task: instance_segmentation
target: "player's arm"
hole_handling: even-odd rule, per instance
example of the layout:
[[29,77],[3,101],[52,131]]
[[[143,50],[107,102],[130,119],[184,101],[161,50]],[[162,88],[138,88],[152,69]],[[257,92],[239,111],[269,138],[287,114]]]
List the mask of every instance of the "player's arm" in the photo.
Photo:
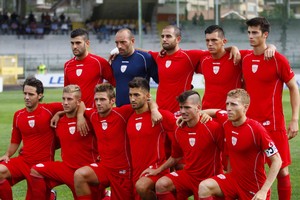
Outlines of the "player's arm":
[[279,153],[277,153],[269,157],[270,161],[271,159],[271,165],[268,173],[267,178],[261,189],[258,191],[252,199],[253,200],[257,200],[266,199],[267,195],[268,192],[271,187],[277,176],[279,171],[282,164],[282,161]]
[[267,44],[267,49],[265,49],[264,54],[264,59],[267,60],[268,60],[274,57],[276,50],[276,46],[272,44]]
[[65,111],[60,111],[56,112],[53,116],[50,121],[50,126],[54,128],[58,127],[57,126],[57,124],[59,120],[65,113]]
[[162,120],[162,116],[160,112],[158,111],[158,107],[157,103],[150,98],[148,100],[148,105],[151,112],[152,127],[156,124]]
[[148,168],[143,171],[140,176],[154,176],[162,172],[163,171],[172,167],[175,166],[176,163],[178,163],[178,161],[182,159],[182,157],[176,158],[175,158],[171,156],[170,156],[166,162],[156,169],[154,169]]
[[241,59],[241,55],[239,50],[238,47],[234,46],[230,46],[232,47],[226,47],[225,50],[229,52],[230,52],[229,60],[230,59],[234,58],[233,59],[234,66],[235,65],[239,64],[239,63]]
[[0,161],[3,161],[7,163],[10,159],[10,157],[14,155],[14,154],[18,149],[20,145],[21,144],[11,143],[10,144],[5,154],[1,157],[0,156]]
[[85,105],[83,101],[82,100],[77,111],[77,129],[80,133],[81,136],[86,136],[90,130],[88,125],[84,116],[85,109],[86,109]]
[[290,101],[292,112],[292,117],[288,127],[288,129],[287,131],[289,139],[291,139],[295,137],[298,133],[299,129],[298,120],[299,122],[299,110],[300,104],[299,89],[294,76],[288,83],[286,83],[287,86],[289,90],[290,96]]

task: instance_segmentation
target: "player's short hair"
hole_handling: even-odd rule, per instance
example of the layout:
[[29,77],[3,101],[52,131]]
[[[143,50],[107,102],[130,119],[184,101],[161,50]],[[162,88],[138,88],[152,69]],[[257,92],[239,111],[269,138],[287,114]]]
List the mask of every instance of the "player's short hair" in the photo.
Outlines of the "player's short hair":
[[268,20],[264,17],[257,17],[250,19],[246,21],[246,25],[251,27],[252,26],[256,27],[259,26],[261,31],[263,32],[261,33],[268,32],[269,34],[270,30],[270,26],[271,26]]
[[76,93],[75,95],[77,98],[81,98],[81,90],[79,86],[74,84],[72,84],[65,86],[63,89],[63,93]]
[[118,29],[117,34],[123,32],[127,32],[128,36],[128,37],[130,40],[134,38],[135,38],[134,35],[130,29],[126,28],[123,28],[119,30]]
[[84,30],[86,29],[79,28],[77,29],[75,29],[71,32],[70,37],[73,38],[77,37],[78,36],[82,36],[86,39],[84,40],[89,40],[89,35],[88,31]]
[[174,29],[174,34],[177,38],[178,37],[180,36],[181,38],[181,29],[178,27],[174,25],[167,25],[167,26],[163,28],[163,30],[166,29]]
[[193,103],[198,104],[202,105],[201,104],[201,99],[200,95],[197,91],[193,90],[190,90],[186,91],[180,94],[177,98],[178,103],[182,104],[186,102],[186,101],[190,96],[194,96],[196,98],[193,98]]
[[110,100],[116,97],[115,91],[113,86],[109,83],[101,83],[103,84],[98,84],[95,86],[94,93],[101,92],[106,92],[108,96],[108,97]]
[[[31,86],[36,88],[37,95],[38,94],[42,94],[44,93],[44,89],[43,84],[40,80],[32,76],[30,76],[26,78],[22,86],[23,92],[24,90],[25,85]],[[40,102],[42,99],[41,97]]]
[[210,34],[216,32],[218,32],[218,36],[221,38],[224,38],[225,37],[225,33],[222,27],[218,25],[212,25],[208,27],[207,27],[205,31],[205,34]]
[[250,97],[246,90],[239,88],[238,89],[234,89],[228,92],[227,95],[229,97],[236,98],[240,98],[242,103],[245,105],[249,105],[250,103]]
[[140,77],[136,77],[132,79],[128,84],[129,88],[140,88],[147,91],[148,92],[150,92],[150,88],[149,83],[147,80],[147,79]]

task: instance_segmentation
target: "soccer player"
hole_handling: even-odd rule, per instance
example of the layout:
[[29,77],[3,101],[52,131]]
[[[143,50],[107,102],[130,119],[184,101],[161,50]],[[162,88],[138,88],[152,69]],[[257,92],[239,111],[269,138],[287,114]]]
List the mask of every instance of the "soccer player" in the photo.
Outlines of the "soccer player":
[[[253,48],[247,55],[243,56],[242,63],[242,70],[245,83],[246,89],[250,96],[251,102],[247,115],[248,117],[258,121],[266,128],[279,151],[283,162],[279,173],[277,177],[277,185],[279,200],[289,200],[291,197],[291,185],[288,167],[291,163],[290,153],[288,140],[296,136],[299,130],[298,124],[299,122],[299,89],[295,80],[295,76],[288,61],[284,56],[277,52],[275,54],[274,58],[268,60],[264,60],[263,53],[266,48],[266,43],[270,30],[270,23],[264,17],[257,17],[247,21],[246,23],[248,27],[248,36],[250,44]],[[291,119],[286,131],[285,122],[283,111],[282,98],[283,86],[285,83],[290,93],[290,102],[292,110]]]
[[174,134],[174,130],[176,125],[173,113],[160,109],[159,111],[162,115],[162,121],[154,126],[151,123],[151,112],[147,102],[150,97],[150,89],[148,81],[145,78],[137,77],[129,82],[129,97],[131,105],[135,112],[130,117],[127,124],[127,130],[130,146],[132,160],[133,178],[133,184],[136,189],[134,195],[136,200],[141,199],[156,199],[155,188],[155,182],[164,174],[168,173],[170,170],[166,170],[157,176],[140,176],[145,169],[150,168],[154,169],[163,164],[166,159],[165,150],[164,146],[166,137],[173,137],[166,134]]
[[[58,111],[64,110],[61,103],[42,104],[41,102],[43,98],[44,89],[41,81],[33,77],[28,77],[24,82],[22,87],[24,96],[25,108],[19,110],[14,114],[12,130],[11,142],[5,154],[0,159],[0,199],[8,200],[12,199],[12,191],[10,187],[23,180],[26,179],[28,188],[26,196],[26,199],[32,199],[31,193],[32,191],[32,185],[30,181],[30,170],[32,166],[41,162],[53,161],[54,157],[55,144],[54,139],[55,134],[53,129],[50,126],[50,121],[53,115]],[[23,146],[18,157],[11,158],[16,152],[20,145],[23,141]]]
[[[50,161],[37,164],[32,167],[31,172],[33,189],[32,199],[48,200],[48,191],[54,187],[65,183],[72,191],[74,199],[76,199],[74,184],[74,174],[75,170],[85,165],[96,162],[98,156],[96,139],[93,131],[89,131],[87,135],[83,137],[77,130],[77,111],[80,105],[81,99],[81,91],[79,86],[75,85],[69,85],[63,88],[62,101],[65,115],[60,118],[55,131],[60,143],[61,149],[61,155],[62,161]],[[95,187],[95,191],[99,190]]]
[[200,95],[195,91],[189,90],[182,93],[178,98],[182,118],[185,123],[182,127],[178,127],[175,131],[174,142],[172,140],[172,154],[166,162],[156,169],[148,169],[143,172],[149,175],[155,175],[175,165],[180,159],[185,158],[185,165],[183,169],[168,174],[159,179],[156,183],[156,190],[158,199],[166,199],[170,200],[175,199],[185,199],[194,194],[194,199],[198,199],[198,185],[203,180],[218,174],[222,172],[222,168],[220,154],[223,148],[224,136],[222,127],[216,121],[210,121],[204,124],[200,122],[201,100]]
[[128,96],[128,90],[129,92],[128,83],[130,81],[135,77],[141,77],[146,78],[149,83],[150,77],[157,83],[158,83],[157,65],[150,54],[139,50],[135,50],[134,46],[135,40],[134,36],[129,29],[124,28],[118,31],[115,36],[115,42],[118,49],[119,53],[112,62],[112,66],[114,77],[116,81],[116,106],[120,107],[121,106],[130,103]]
[[82,100],[87,107],[94,107],[94,95],[93,90],[96,85],[103,82],[104,79],[111,83],[111,84],[115,85],[115,81],[114,79],[112,70],[108,62],[103,58],[87,52],[90,45],[89,35],[87,31],[83,29],[75,29],[70,33],[71,41],[71,46],[74,56],[71,60],[67,61],[64,66],[64,86],[71,84],[76,84],[81,87],[82,95]]
[[[282,162],[276,146],[263,126],[256,121],[246,117],[246,113],[249,107],[250,101],[248,93],[242,89],[236,89],[228,92],[226,103],[226,111],[218,110],[208,110],[212,115],[216,115],[219,121],[222,122],[225,133],[225,150],[229,157],[230,169],[228,174],[220,174],[201,182],[199,186],[199,194],[200,200],[207,200],[214,199],[210,196],[225,196],[226,199],[262,200],[269,199],[269,190],[279,171]],[[271,160],[271,164],[267,178],[266,176],[264,168],[265,159],[267,156]]]

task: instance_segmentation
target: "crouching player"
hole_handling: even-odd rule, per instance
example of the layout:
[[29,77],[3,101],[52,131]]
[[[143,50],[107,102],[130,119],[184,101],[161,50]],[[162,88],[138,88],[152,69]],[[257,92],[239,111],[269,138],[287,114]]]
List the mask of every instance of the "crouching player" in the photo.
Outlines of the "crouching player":
[[[276,147],[265,129],[256,121],[246,117],[246,113],[250,103],[250,99],[248,93],[242,89],[236,89],[230,91],[227,96],[226,105],[226,111],[216,110],[206,110],[206,112],[212,116],[216,116],[218,120],[222,122],[224,127],[226,143],[225,146],[225,150],[229,157],[229,173],[225,174],[221,174],[205,180],[200,183],[199,188],[199,196],[200,200],[209,200],[213,198],[212,196],[223,196],[227,199],[260,200],[270,199],[270,194],[269,190],[279,171],[282,163],[280,156]],[[264,168],[265,160],[266,156],[270,159],[271,163],[268,176],[266,176]]]

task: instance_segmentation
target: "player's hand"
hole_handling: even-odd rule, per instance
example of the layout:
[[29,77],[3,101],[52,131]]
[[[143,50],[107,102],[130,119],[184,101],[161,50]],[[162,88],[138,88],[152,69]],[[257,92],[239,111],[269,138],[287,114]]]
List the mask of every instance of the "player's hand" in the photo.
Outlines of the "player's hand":
[[241,59],[241,55],[238,48],[236,46],[232,46],[231,49],[229,59],[232,59],[233,57],[233,61],[234,65],[238,65]]
[[212,120],[212,117],[207,114],[204,112],[200,112],[200,122],[204,124],[207,123],[207,122]]
[[141,173],[140,177],[146,176],[144,177],[153,176],[154,176],[158,174],[159,173],[157,169],[153,169],[150,167],[146,169]]
[[59,122],[60,116],[58,112],[52,117],[52,118],[50,122],[50,126],[53,128],[56,128],[57,126],[58,120]]
[[119,53],[119,51],[117,47],[113,49],[112,49],[110,53],[110,55],[108,59],[108,61],[111,65],[111,63]]
[[1,158],[0,156],[0,161],[5,161],[3,162],[8,163],[10,160],[9,156],[5,155],[4,154]]
[[299,127],[298,122],[297,120],[292,120],[289,125],[287,132],[288,135],[288,139],[292,139],[293,138],[297,135],[299,131]]
[[162,121],[163,118],[160,112],[159,111],[154,109],[155,110],[151,110],[151,114],[152,126],[153,127],[157,124]]
[[183,126],[185,122],[183,120],[182,116],[178,116],[176,120],[176,124],[178,127],[182,127]]
[[81,136],[86,136],[90,130],[85,118],[82,116],[77,116],[77,129],[79,132]]
[[252,199],[253,200],[266,200],[267,194],[267,192],[260,190],[259,190]]
[[267,48],[264,52],[264,60],[269,60],[273,58],[275,54],[276,50],[276,47],[274,45],[270,44],[270,46],[269,44]]

